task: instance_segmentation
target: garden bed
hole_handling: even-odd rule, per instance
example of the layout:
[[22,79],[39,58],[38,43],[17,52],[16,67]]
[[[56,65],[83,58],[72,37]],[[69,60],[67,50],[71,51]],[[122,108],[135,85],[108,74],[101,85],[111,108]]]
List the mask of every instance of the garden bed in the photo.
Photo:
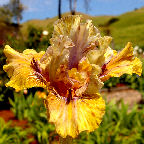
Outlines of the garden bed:
[[[131,138],[131,136],[135,131],[135,129],[137,133],[139,130],[136,123],[135,128],[132,124],[132,126],[128,125],[135,119],[134,121],[138,120],[141,124],[143,123],[142,118],[143,109],[139,111],[133,107],[135,103],[139,103],[141,100],[141,94],[136,90],[131,89],[125,86],[120,87],[112,88],[110,89],[112,90],[104,89],[101,91],[102,95],[106,98],[109,103],[108,105],[107,103],[106,113],[103,120],[102,124],[101,124],[99,129],[94,132],[94,133],[90,134],[89,138],[96,141],[98,140],[98,134],[103,135],[101,141],[103,142],[104,139],[107,139],[106,135],[108,136],[110,142],[112,139],[113,135],[120,138],[121,139],[120,141],[127,137],[127,131],[125,134],[125,131],[121,132],[121,130],[127,129],[128,132],[131,132],[128,127],[130,126],[133,132],[129,134]],[[31,105],[32,102],[33,103],[32,107],[30,106],[29,111],[30,115],[27,116],[32,116],[31,114],[34,114],[34,117],[31,117],[32,119],[22,118],[22,120],[19,120],[11,110],[0,110],[0,117],[1,117],[6,121],[4,122],[9,123],[11,120],[11,124],[10,127],[20,127],[22,132],[23,131],[28,130],[28,131],[34,129],[35,131],[32,135],[30,131],[26,137],[29,139],[33,139],[29,144],[47,144],[47,140],[54,144],[58,143],[59,136],[57,135],[56,134],[54,130],[51,126],[47,121],[45,116],[40,114],[41,115],[36,114],[41,112],[45,115],[45,112],[40,110],[40,100],[38,104],[37,102],[37,97],[33,97],[29,96],[23,100],[23,104],[26,103],[31,99],[30,105]],[[82,133],[76,141],[78,143],[89,141],[88,137],[84,134]],[[114,132],[114,134],[110,133],[116,128],[118,123],[122,123],[119,126],[120,131],[118,132]],[[22,103],[19,101],[25,97],[21,97],[21,98],[16,96],[15,98],[16,102]],[[122,119],[129,119],[130,122],[127,122],[127,124],[123,124],[124,120]],[[122,99],[124,102],[124,104],[128,104],[128,108],[126,105],[121,105],[121,104]],[[117,105],[111,105],[111,101],[115,101],[113,102]],[[109,125],[112,125],[112,129],[108,129]],[[16,106],[18,105],[14,105],[15,109],[19,111]],[[27,105],[25,105],[26,110],[27,109]],[[143,130],[139,132],[140,135]],[[138,139],[136,138],[135,137],[134,141]],[[128,111],[130,107],[131,111]],[[22,116],[22,111],[20,110]],[[115,117],[118,116],[118,118]],[[47,136],[44,135],[47,134]],[[107,134],[105,135],[106,132]]]
[[140,103],[141,99],[142,101],[142,96],[140,92],[136,90],[128,88],[127,86],[123,86],[121,87],[111,88],[111,89],[109,92],[108,89],[103,89],[101,92],[101,93],[105,98],[106,96],[106,99],[109,103],[112,99],[113,100],[116,102],[122,101],[123,100],[125,104],[128,104],[130,108],[136,104]]

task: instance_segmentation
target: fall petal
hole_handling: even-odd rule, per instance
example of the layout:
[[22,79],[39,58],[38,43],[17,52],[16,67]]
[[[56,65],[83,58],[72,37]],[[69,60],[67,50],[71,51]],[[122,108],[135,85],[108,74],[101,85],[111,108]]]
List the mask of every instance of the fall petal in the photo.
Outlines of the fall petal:
[[72,101],[68,104],[67,105],[66,100],[55,96],[56,95],[50,94],[47,98],[49,115],[50,116],[49,121],[55,124],[57,133],[64,138],[69,135],[75,138],[80,132],[85,131],[91,132],[92,131],[99,127],[100,124],[102,120],[102,118],[105,112],[105,103],[102,97],[98,96],[98,95],[93,98],[85,99],[81,98],[83,99],[78,98],[71,100]]
[[40,87],[45,87],[45,84],[37,78],[38,77],[34,74],[35,72],[35,71],[32,66],[32,60],[34,59],[38,61],[43,56],[44,52],[37,53],[36,51],[32,50],[26,50],[22,53],[20,53],[14,50],[9,46],[5,46],[4,52],[7,58],[7,65],[3,65],[5,66],[3,68],[6,73],[7,71],[9,78],[10,76],[10,81],[5,85],[8,86],[15,88],[18,91],[23,89],[30,88],[35,86]]
[[124,74],[127,73],[125,74],[130,74],[135,73],[139,75],[140,77],[142,70],[142,64],[140,60],[136,57],[134,57],[133,52],[133,48],[131,44],[132,43],[128,43],[124,49],[119,53],[112,57],[112,58],[108,64],[106,64],[104,71],[101,73],[100,78],[103,81],[105,81],[111,77],[119,77]]

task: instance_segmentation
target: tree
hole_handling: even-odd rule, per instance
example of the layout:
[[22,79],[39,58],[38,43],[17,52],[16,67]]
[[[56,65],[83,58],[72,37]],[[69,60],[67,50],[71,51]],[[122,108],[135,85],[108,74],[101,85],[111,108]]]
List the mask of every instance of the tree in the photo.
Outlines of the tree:
[[77,0],[69,0],[69,7],[72,15],[75,15],[77,3]]
[[12,19],[13,15],[9,8],[8,4],[1,6],[0,7],[0,21],[2,21],[8,23],[12,22]]
[[69,7],[72,15],[73,8],[72,10],[72,0],[69,0]]
[[0,7],[0,21],[6,22],[9,23],[12,21],[12,17],[13,15],[9,9],[7,5],[4,5]]
[[61,0],[58,0],[58,17],[60,20],[61,16]]
[[[69,7],[72,15],[75,15],[76,12],[77,0],[69,0]],[[89,9],[89,4],[91,0],[83,0],[84,2],[84,6],[87,12]]]
[[90,4],[89,6],[91,0],[84,0],[85,11],[86,10],[87,12],[90,8]]
[[19,24],[21,19],[22,19],[22,13],[25,8],[21,2],[19,1],[21,0],[10,0],[9,4],[8,2],[8,7],[11,12],[13,16],[14,21],[17,21],[17,24]]

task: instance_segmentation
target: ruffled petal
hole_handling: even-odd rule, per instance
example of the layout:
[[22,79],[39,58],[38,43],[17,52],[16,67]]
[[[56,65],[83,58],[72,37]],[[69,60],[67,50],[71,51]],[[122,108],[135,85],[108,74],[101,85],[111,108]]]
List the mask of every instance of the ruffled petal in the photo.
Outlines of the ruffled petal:
[[42,76],[39,71],[40,71],[40,69],[38,63],[40,59],[44,54],[44,52],[37,53],[35,50],[30,50],[28,49],[26,50],[22,53],[20,53],[12,49],[10,46],[6,45],[4,51],[5,54],[7,58],[7,65],[3,65],[5,66],[3,68],[6,73],[7,71],[9,78],[10,76],[10,81],[5,85],[8,86],[15,88],[18,91],[24,89],[33,87],[37,86],[38,87],[46,87],[45,83],[43,81]]
[[92,50],[87,53],[87,57],[89,61],[91,64],[95,64],[101,66],[105,63],[105,58],[107,58],[103,55],[107,52],[107,50],[109,47],[110,41],[111,43],[112,38],[108,36],[103,36],[105,37],[99,37],[98,40],[98,49]]
[[127,73],[125,74],[130,74],[135,73],[139,75],[140,77],[142,70],[142,64],[140,60],[136,57],[134,57],[133,52],[133,48],[130,42],[129,42],[123,50],[119,53],[112,57],[112,58],[109,63],[105,65],[103,71],[100,76],[100,78],[102,81],[106,81],[107,80],[111,77],[119,77],[124,74]]
[[45,54],[41,59],[40,61],[43,65],[46,73],[47,72],[49,73],[46,75],[49,75],[50,82],[52,82],[56,79],[57,75],[56,76],[57,71],[60,67],[62,65],[67,66],[68,62],[69,54],[69,49],[74,46],[73,42],[66,36],[61,35],[58,37],[52,38],[51,41],[52,45],[49,47],[48,48]]
[[81,16],[77,15],[73,16],[68,16],[58,20],[55,22],[54,27],[53,37],[57,37],[58,36],[59,38],[59,35],[70,36],[68,37],[73,37],[75,33],[76,32],[78,27],[79,27],[81,20]]
[[112,58],[114,56],[117,54],[117,51],[112,49],[109,47],[108,47],[105,54],[104,53],[105,61],[104,63],[107,64]]
[[69,69],[73,68],[77,68],[78,64],[82,57],[86,55],[86,53],[92,49],[94,49],[97,47],[98,43],[98,38],[100,37],[100,33],[98,31],[93,25],[91,20],[89,20],[85,23],[80,23],[81,21],[81,16],[77,16],[79,15],[75,16],[69,16],[61,19],[56,22],[54,26],[54,30],[53,39],[60,36],[61,35],[67,36],[71,39],[74,44],[74,46],[70,49],[69,60]]
[[98,77],[99,76],[93,75],[91,75],[90,80],[88,84],[87,88],[85,92],[85,94],[91,95],[99,93],[100,89],[102,88],[104,84],[103,83]]
[[83,98],[77,98],[70,101],[71,102],[67,104],[65,99],[64,98],[60,98],[50,93],[46,100],[47,104],[46,106],[48,110],[49,114],[49,122],[51,122],[55,124],[56,130],[59,135],[64,138],[69,135],[70,136],[74,138],[81,132],[83,131],[87,131],[89,132],[93,131],[97,128],[98,128],[102,120],[102,118],[105,112],[105,103],[101,96],[97,95],[92,98],[85,99]]
[[74,37],[71,38],[73,41],[75,45],[71,50],[70,48],[69,63],[69,69],[76,67],[77,68],[79,62],[82,58],[82,57],[86,56],[86,55],[90,50],[97,49],[98,44],[98,40],[100,36],[100,35],[96,28],[93,26],[91,21],[90,20],[88,21],[84,24],[80,24],[74,36]]
[[87,58],[83,58],[79,63],[78,65],[78,69],[74,68],[72,68],[72,69],[68,71],[68,75],[70,80],[72,84],[72,87],[71,88],[75,90],[75,95],[79,97],[79,96],[83,96],[82,95],[85,91],[87,88],[88,84],[90,80],[91,70],[92,72],[92,67],[89,62]]

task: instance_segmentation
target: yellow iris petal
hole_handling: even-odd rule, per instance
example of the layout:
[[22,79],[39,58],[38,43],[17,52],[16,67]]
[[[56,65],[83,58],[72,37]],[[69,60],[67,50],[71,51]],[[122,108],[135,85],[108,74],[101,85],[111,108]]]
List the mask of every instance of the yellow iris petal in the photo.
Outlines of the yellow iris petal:
[[108,47],[105,54],[104,53],[105,61],[106,65],[112,58],[114,56],[117,54],[117,51],[112,49],[109,47]]
[[87,88],[85,92],[85,93],[90,95],[99,93],[99,91],[103,86],[103,82],[100,82],[102,81],[98,78],[99,77],[95,75],[91,75],[89,83]]
[[51,83],[55,79],[57,75],[56,74],[57,70],[61,67],[59,66],[62,65],[66,66],[68,62],[69,50],[74,44],[73,43],[67,36],[63,36],[61,35],[60,37],[56,37],[51,39],[51,44],[52,44],[47,50],[44,56],[42,57],[40,62],[44,65],[45,69],[49,74],[48,73]]
[[105,56],[104,55],[109,47],[110,41],[111,43],[112,38],[108,36],[104,36],[106,37],[100,37],[98,38],[99,48],[94,50],[89,51],[87,55],[87,57],[89,61],[91,64],[95,64],[101,66],[105,61]]
[[78,69],[74,68],[73,68],[70,70],[68,70],[68,74],[69,78],[72,83],[72,88],[76,89],[75,92],[75,93],[77,96],[81,96],[85,91],[89,82],[89,76],[91,72],[92,68],[89,62],[86,58],[85,58],[81,60],[78,65]]
[[97,29],[93,26],[91,21],[89,20],[85,23],[80,23],[81,21],[81,16],[77,16],[79,15],[75,16],[71,16],[65,17],[59,20],[55,23],[54,28],[53,39],[55,39],[61,35],[67,36],[67,37],[71,39],[74,45],[70,50],[69,59],[69,69],[73,68],[78,66],[78,63],[85,54],[92,49],[95,49],[98,44],[98,39],[100,36],[100,34]]
[[50,115],[49,121],[55,124],[57,133],[64,138],[68,135],[74,138],[81,132],[83,131],[87,131],[90,132],[98,128],[102,120],[102,118],[105,112],[105,103],[101,96],[94,96],[94,98],[84,99],[76,99],[72,100],[69,104],[66,104],[66,102],[64,98],[59,98],[52,94],[50,94],[47,98],[47,104],[48,102],[47,108],[49,112],[49,117]]
[[44,52],[37,53],[36,51],[32,50],[26,50],[22,53],[20,53],[12,49],[10,46],[6,45],[4,51],[5,54],[7,58],[7,65],[3,65],[5,66],[3,68],[6,73],[7,71],[9,78],[10,76],[10,81],[5,85],[8,86],[15,88],[18,91],[23,89],[30,88],[35,86],[40,87],[45,87],[45,84],[38,81],[34,74],[34,71],[32,67],[31,66],[32,59],[34,58],[34,59],[39,61],[42,56],[43,56]]
[[65,17],[56,21],[54,25],[54,28],[53,37],[59,36],[61,35],[73,37],[75,33],[76,32],[78,27],[79,27],[81,20],[81,16],[77,16],[79,15],[75,16],[71,16]]
[[133,52],[133,48],[131,44],[132,43],[128,43],[124,49],[119,53],[114,56],[106,66],[106,67],[104,71],[100,77],[101,80],[104,81],[110,78],[111,77],[119,77],[124,74],[127,73],[125,74],[130,74],[135,73],[139,75],[140,77],[142,70],[142,64],[140,60],[136,57],[134,59]]

